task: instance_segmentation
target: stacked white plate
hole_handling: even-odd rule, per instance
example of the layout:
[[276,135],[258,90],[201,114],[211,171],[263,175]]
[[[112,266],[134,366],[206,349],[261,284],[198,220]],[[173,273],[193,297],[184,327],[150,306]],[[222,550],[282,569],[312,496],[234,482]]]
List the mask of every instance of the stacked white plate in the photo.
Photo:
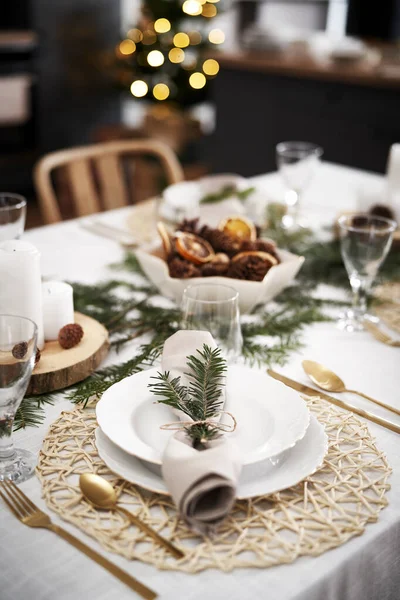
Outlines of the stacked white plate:
[[[271,378],[265,373],[241,366],[231,366],[227,374],[225,410],[233,414],[237,422],[236,431],[227,434],[235,440],[242,453],[243,467],[238,486],[238,498],[246,498],[273,493],[296,484],[317,470],[321,465],[327,450],[327,437],[321,424],[311,415],[305,403],[296,392]],[[169,494],[161,475],[162,454],[171,432],[159,428],[163,425],[177,419],[168,406],[156,402],[148,387],[158,370],[150,369],[127,378],[109,388],[97,405],[96,414],[99,427],[96,431],[96,444],[100,457],[111,470],[126,480],[148,490],[162,494]]]

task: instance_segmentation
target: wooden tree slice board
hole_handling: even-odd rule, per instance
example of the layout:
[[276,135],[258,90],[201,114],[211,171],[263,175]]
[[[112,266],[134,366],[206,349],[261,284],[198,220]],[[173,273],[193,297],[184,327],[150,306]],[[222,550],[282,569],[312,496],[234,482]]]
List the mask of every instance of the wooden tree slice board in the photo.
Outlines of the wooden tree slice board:
[[36,395],[63,389],[88,377],[97,368],[107,355],[109,348],[108,332],[102,324],[92,318],[75,311],[75,322],[81,325],[84,331],[84,336],[78,345],[68,350],[62,348],[57,341],[46,342],[44,348],[41,352],[41,359],[33,371],[26,395]]

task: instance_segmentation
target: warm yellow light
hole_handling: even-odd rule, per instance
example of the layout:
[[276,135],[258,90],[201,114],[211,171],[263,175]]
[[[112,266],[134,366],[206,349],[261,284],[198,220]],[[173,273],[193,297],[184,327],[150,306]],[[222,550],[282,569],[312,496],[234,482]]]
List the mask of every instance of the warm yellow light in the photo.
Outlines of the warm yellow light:
[[143,36],[142,32],[138,29],[134,28],[135,29],[130,29],[127,34],[127,37],[134,41],[136,43],[142,41],[143,37]]
[[201,34],[197,31],[193,31],[188,33],[190,41],[190,44],[195,45],[201,44],[202,38]]
[[214,29],[209,32],[209,41],[214,44],[222,44],[225,40],[225,35],[223,31],[219,29]]
[[160,83],[154,86],[153,90],[153,94],[156,99],[162,101],[160,100],[164,100],[169,97],[170,92],[169,88],[166,84]]
[[220,1],[218,0],[206,0],[210,3],[214,3],[214,4]]
[[188,46],[190,42],[189,37],[186,33],[181,32],[174,35],[173,41],[174,45],[178,47],[179,48],[184,48]]
[[154,44],[157,38],[155,33],[151,30],[147,30],[143,32],[143,37],[142,41],[144,45],[149,45]]
[[169,60],[173,63],[182,63],[185,57],[185,51],[180,48],[172,48],[169,53]]
[[136,44],[130,39],[125,39],[120,43],[119,48],[120,53],[124,55],[129,55],[135,52],[136,48]]
[[164,56],[162,52],[158,50],[154,50],[148,53],[147,60],[148,64],[153,67],[157,67],[161,66],[164,62]]
[[196,0],[185,0],[185,1],[182,6],[182,8],[183,12],[187,14],[192,16],[196,16],[201,14],[202,10],[201,4]]
[[205,75],[199,72],[195,72],[190,76],[189,81],[190,85],[195,89],[200,89],[204,87],[206,83],[206,80]]
[[133,96],[138,97],[142,97],[146,95],[148,91],[148,86],[145,81],[141,80],[135,80],[131,85],[130,90]]
[[212,4],[208,4],[207,2],[202,8],[202,14],[204,17],[211,18],[216,16],[217,14],[217,8]]
[[154,24],[154,28],[157,33],[165,33],[171,30],[171,24],[169,20],[165,18],[160,18],[156,20]]
[[212,59],[207,59],[203,64],[203,70],[206,75],[213,76],[217,74],[219,70],[219,64],[216,60]]

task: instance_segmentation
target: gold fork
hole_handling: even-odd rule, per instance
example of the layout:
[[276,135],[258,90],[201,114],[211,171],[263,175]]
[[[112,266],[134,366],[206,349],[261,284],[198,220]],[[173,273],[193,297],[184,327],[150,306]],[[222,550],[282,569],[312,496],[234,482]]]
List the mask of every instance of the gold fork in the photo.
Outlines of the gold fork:
[[394,347],[400,347],[400,341],[395,340],[385,333],[378,327],[374,324],[368,321],[364,321],[363,325],[377,340],[387,345]]
[[153,600],[157,597],[156,593],[133,577],[118,567],[113,563],[60,527],[52,523],[50,517],[39,509],[12,481],[6,480],[0,483],[0,495],[11,511],[21,522],[30,527],[37,528],[45,528],[55,533],[92,559],[128,586],[146,600]]

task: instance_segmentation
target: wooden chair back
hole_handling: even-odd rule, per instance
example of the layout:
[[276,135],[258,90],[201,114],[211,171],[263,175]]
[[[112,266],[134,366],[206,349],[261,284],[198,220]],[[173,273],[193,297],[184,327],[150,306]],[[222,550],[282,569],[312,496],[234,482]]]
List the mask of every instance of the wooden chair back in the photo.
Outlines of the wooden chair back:
[[33,176],[40,207],[45,223],[54,223],[62,220],[60,208],[52,181],[52,172],[61,167],[65,167],[75,210],[78,216],[83,216],[106,210],[122,207],[129,204],[129,195],[121,161],[122,155],[148,155],[158,158],[163,166],[168,184],[178,183],[184,179],[183,170],[174,152],[165,143],[146,139],[116,141],[61,150],[48,154],[40,159],[34,167]]

